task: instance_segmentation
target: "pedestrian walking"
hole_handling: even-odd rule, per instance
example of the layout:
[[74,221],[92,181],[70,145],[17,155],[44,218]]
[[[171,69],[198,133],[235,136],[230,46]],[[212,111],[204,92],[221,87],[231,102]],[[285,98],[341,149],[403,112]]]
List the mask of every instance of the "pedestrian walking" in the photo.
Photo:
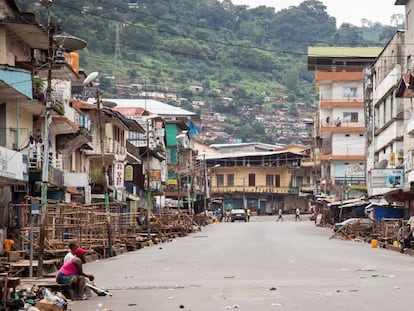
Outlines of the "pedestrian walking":
[[250,219],[251,211],[248,207],[246,212],[247,214],[247,220],[249,223]]
[[301,221],[300,214],[300,210],[297,206],[296,208],[295,215],[295,220],[296,222],[299,218],[299,221]]
[[230,210],[226,210],[225,213],[226,218],[225,216],[225,222],[229,222],[230,220]]
[[280,209],[279,207],[278,214],[277,223],[280,219],[283,223],[282,211],[281,207]]

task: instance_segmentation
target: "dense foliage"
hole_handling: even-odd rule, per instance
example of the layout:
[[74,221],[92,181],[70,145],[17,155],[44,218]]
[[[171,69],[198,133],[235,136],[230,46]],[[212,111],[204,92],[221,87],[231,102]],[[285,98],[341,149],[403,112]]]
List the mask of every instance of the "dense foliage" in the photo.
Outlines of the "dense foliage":
[[[136,83],[145,80],[148,84],[170,86],[177,92],[179,97],[188,99],[187,103],[193,100],[200,100],[211,103],[216,111],[231,114],[227,131],[249,140],[272,141],[265,136],[263,127],[254,123],[254,114],[246,112],[249,107],[263,106],[265,97],[275,98],[287,108],[296,101],[311,105],[315,104],[316,96],[314,89],[313,73],[307,71],[306,66],[307,47],[316,45],[335,46],[384,46],[395,31],[396,27],[365,21],[363,27],[344,24],[337,28],[336,19],[328,14],[324,3],[313,0],[307,0],[298,5],[276,12],[271,8],[263,6],[255,8],[233,5],[231,1],[203,0],[56,0],[50,11],[54,22],[58,23],[63,30],[88,41],[88,48],[81,52],[81,65],[87,72],[98,71],[116,77],[116,81],[101,81],[107,92],[113,92],[112,84],[129,81]],[[19,4],[23,10],[35,10],[45,24],[47,11],[37,4],[37,0],[19,0]],[[119,37],[122,65],[115,58],[116,28],[120,29]],[[193,84],[204,86],[203,92],[195,94],[190,92],[188,86]],[[220,96],[233,97],[233,104],[229,105],[223,103],[217,93],[217,89],[221,90]],[[398,24],[398,16],[393,19]]]

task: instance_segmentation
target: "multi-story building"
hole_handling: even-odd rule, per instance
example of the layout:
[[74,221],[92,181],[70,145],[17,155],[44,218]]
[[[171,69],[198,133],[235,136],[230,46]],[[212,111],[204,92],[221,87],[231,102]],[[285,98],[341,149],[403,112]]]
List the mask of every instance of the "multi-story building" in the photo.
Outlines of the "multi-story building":
[[308,69],[315,72],[315,81],[319,96],[319,111],[317,119],[315,153],[321,165],[320,181],[325,184],[326,190],[340,198],[346,198],[350,196],[349,191],[354,184],[365,185],[365,121],[364,102],[363,69],[371,64],[381,52],[381,48],[345,48],[323,47],[308,47]]
[[[7,234],[12,234],[14,229],[19,227],[21,220],[21,210],[12,207],[9,203],[16,203],[24,201],[27,191],[27,184],[29,180],[29,160],[20,150],[24,148],[33,134],[34,116],[40,115],[44,108],[44,103],[33,99],[33,93],[32,71],[39,65],[33,59],[33,55],[46,55],[48,47],[48,36],[39,25],[33,13],[20,12],[14,1],[3,1],[0,10],[0,43],[0,80],[1,92],[0,115],[0,251],[2,254],[3,239]],[[30,146],[33,153],[37,149],[33,142]]]
[[190,201],[194,201],[193,187],[188,187],[189,184],[193,185],[191,171],[192,160],[196,153],[191,153],[192,148],[191,139],[192,135],[197,133],[197,128],[192,119],[196,118],[195,113],[173,106],[158,101],[146,99],[108,99],[117,104],[115,109],[128,117],[137,120],[147,132],[145,135],[141,135],[128,138],[132,143],[142,148],[149,147],[150,152],[144,152],[142,158],[144,172],[148,169],[152,171],[152,175],[149,179],[152,184],[150,188],[157,189],[156,194],[153,194],[154,200],[153,204],[158,208],[162,208],[166,206],[184,206],[178,202]]
[[300,192],[302,185],[309,183],[311,169],[304,169],[301,165],[302,158],[309,158],[305,153],[286,150],[271,151],[232,152],[211,154],[206,154],[205,158],[209,174],[211,196],[212,200],[222,199],[223,209],[240,208],[249,208],[259,214],[273,214],[277,209],[281,208],[288,212],[298,207],[304,211],[308,210],[307,194]]
[[[410,0],[396,0],[395,5],[403,5],[405,8],[405,33],[399,36],[404,36],[402,42],[398,42],[396,48],[401,49],[401,55],[400,59],[401,71],[394,100],[399,103],[402,101],[402,107],[400,117],[401,130],[398,136],[400,139],[400,149],[391,150],[396,154],[396,163],[398,163],[398,157],[402,158],[402,164],[395,168],[404,170],[402,171],[396,171],[395,174],[390,174],[389,181],[398,177],[404,181],[395,186],[393,191],[389,191],[385,196],[389,201],[396,202],[403,202],[405,207],[408,209],[410,215],[414,215],[414,182],[414,117],[414,93],[412,87],[414,80],[414,47],[410,44],[414,38],[414,27],[411,21],[414,8],[414,1]],[[391,45],[388,49],[392,49]]]
[[[405,120],[407,116],[407,107],[404,99],[396,96],[399,92],[399,85],[402,67],[404,63],[404,52],[405,31],[397,31],[379,55],[373,64],[372,67],[365,69],[365,96],[366,118],[367,174],[368,197],[377,197],[393,192],[396,188],[400,189],[403,185],[404,149],[405,135]],[[390,183],[390,179],[394,180]]]

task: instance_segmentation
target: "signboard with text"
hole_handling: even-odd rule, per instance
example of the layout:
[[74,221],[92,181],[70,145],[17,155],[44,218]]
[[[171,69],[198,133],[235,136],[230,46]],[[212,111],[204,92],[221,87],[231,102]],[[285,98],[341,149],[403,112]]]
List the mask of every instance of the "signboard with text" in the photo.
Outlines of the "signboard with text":
[[124,163],[120,162],[118,162],[114,164],[114,177],[113,179],[115,188],[119,188],[124,187]]
[[402,169],[375,169],[370,172],[371,174],[371,187],[374,188],[402,188],[403,186],[404,178],[404,174]]

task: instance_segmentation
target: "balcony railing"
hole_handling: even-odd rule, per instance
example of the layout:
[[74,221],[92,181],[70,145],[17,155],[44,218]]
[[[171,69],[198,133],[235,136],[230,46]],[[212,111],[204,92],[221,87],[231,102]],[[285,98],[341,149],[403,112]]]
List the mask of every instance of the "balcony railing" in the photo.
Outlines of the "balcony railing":
[[305,168],[309,168],[313,167],[320,166],[320,161],[317,159],[302,159],[301,162],[301,167]]
[[316,188],[316,185],[314,184],[302,184],[300,187],[300,191],[304,193],[313,193]]
[[347,105],[348,103],[352,104],[353,103],[363,103],[364,101],[363,97],[353,96],[345,96],[341,98],[334,98],[323,96],[321,96],[320,99],[321,103],[327,104],[332,103],[330,104],[342,103]]
[[[121,145],[118,141],[114,141],[113,139],[108,139],[104,141],[104,150],[106,154],[110,154],[125,155],[126,153],[126,147]],[[94,151],[87,151],[88,154],[100,154],[101,152],[100,142],[95,140],[91,143],[93,150]]]
[[211,188],[211,192],[214,193],[248,193],[286,193],[286,194],[291,193],[291,187],[259,186],[212,186]]
[[365,127],[365,123],[361,122],[351,122],[342,120],[340,125],[336,125],[335,123],[335,119],[334,121],[330,121],[329,123],[324,122],[321,126],[321,129],[324,130],[329,130],[341,128],[348,128]]

